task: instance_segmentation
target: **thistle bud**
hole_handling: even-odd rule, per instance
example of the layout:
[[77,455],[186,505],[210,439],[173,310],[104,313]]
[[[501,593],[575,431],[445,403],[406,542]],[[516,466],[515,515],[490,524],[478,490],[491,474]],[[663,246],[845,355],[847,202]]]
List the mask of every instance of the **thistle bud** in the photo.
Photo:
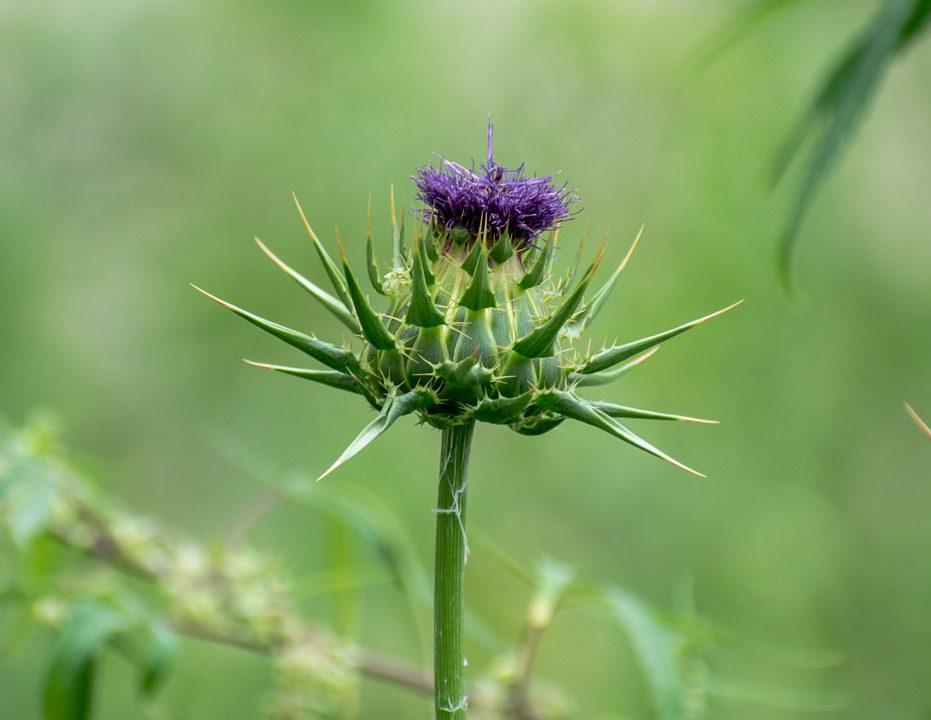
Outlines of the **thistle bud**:
[[492,150],[492,129],[489,124],[486,161],[476,170],[447,160],[420,168],[412,178],[424,207],[413,211],[409,243],[391,197],[392,255],[387,269],[379,263],[373,244],[370,202],[366,273],[374,292],[384,297],[378,310],[352,270],[338,235],[339,263],[333,260],[298,207],[298,211],[336,294],[331,294],[304,278],[259,243],[265,253],[363,342],[359,351],[347,349],[270,321],[210,295],[212,299],[323,364],[328,369],[308,369],[262,363],[251,364],[314,381],[360,395],[378,411],[378,417],[359,434],[324,476],[353,456],[405,415],[414,413],[438,429],[472,420],[508,426],[527,435],[543,434],[570,418],[597,427],[632,445],[694,473],[628,429],[620,418],[709,422],[678,415],[583,399],[576,392],[579,388],[611,382],[652,355],[661,343],[725,312],[727,308],[657,334],[590,353],[573,346],[605,304],[637,241],[599,290],[587,293],[605,252],[603,245],[580,278],[553,276],[552,263],[560,224],[571,218],[576,196],[549,176],[525,177],[523,165],[511,170],[496,163]]

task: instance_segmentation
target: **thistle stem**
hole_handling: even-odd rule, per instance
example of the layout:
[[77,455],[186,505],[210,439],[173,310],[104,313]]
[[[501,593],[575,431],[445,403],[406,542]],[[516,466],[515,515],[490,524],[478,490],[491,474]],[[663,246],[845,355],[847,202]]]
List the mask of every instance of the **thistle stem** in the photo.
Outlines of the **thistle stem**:
[[435,562],[434,650],[436,720],[466,720],[466,699],[464,677],[464,571],[468,549],[465,530],[465,515],[470,453],[475,421],[443,429],[437,511]]

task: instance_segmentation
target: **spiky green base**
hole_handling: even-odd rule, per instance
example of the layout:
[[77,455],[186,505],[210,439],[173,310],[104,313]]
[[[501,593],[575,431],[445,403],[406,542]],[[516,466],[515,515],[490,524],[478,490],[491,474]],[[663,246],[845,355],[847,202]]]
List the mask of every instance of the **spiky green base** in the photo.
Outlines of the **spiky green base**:
[[729,307],[657,334],[590,353],[573,347],[605,303],[637,241],[614,272],[590,298],[585,297],[603,254],[603,247],[577,283],[574,269],[561,281],[551,274],[556,232],[535,246],[514,247],[505,233],[491,246],[486,236],[467,237],[421,221],[414,225],[412,245],[405,246],[403,228],[395,219],[392,196],[392,262],[383,277],[368,234],[366,272],[375,291],[388,299],[387,311],[378,311],[370,302],[349,265],[341,243],[339,263],[330,257],[298,206],[299,212],[335,293],[331,295],[281,261],[260,242],[261,248],[277,265],[366,345],[356,352],[268,320],[208,294],[213,299],[246,320],[314,358],[328,370],[255,363],[263,367],[359,394],[379,413],[323,475],[328,474],[364,448],[400,418],[413,413],[440,430],[478,421],[507,426],[525,435],[541,435],[569,419],[583,422],[679,467],[695,473],[626,427],[618,418],[691,421],[695,418],[588,400],[576,393],[582,387],[610,383],[650,356],[659,345],[726,311]]

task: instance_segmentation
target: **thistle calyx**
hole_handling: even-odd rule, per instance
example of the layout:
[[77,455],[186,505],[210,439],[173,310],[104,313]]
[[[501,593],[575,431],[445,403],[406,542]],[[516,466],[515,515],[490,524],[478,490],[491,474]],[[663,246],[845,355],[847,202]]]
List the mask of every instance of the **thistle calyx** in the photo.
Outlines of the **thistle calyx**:
[[553,277],[552,262],[560,224],[570,218],[574,195],[548,177],[525,177],[523,165],[512,171],[495,162],[489,125],[487,160],[477,171],[443,159],[439,167],[425,166],[413,178],[424,207],[412,212],[410,243],[405,242],[404,213],[399,224],[391,190],[391,263],[386,269],[378,262],[372,231],[370,200],[365,274],[375,293],[387,301],[373,302],[358,280],[338,238],[339,263],[330,256],[295,199],[298,212],[333,288],[332,295],[297,273],[258,241],[267,256],[361,341],[361,349],[350,350],[265,319],[202,291],[231,311],[325,365],[325,370],[261,363],[252,364],[362,395],[379,413],[323,475],[329,474],[407,414],[415,414],[432,426],[443,428],[473,420],[507,426],[526,435],[542,434],[570,419],[594,426],[650,454],[695,473],[622,425],[618,418],[691,421],[695,418],[587,400],[576,394],[579,387],[609,383],[651,356],[660,344],[730,309],[734,305],[660,333],[591,354],[573,347],[606,302],[628,260],[639,235],[617,269],[591,297],[587,294],[604,254],[604,244],[580,279]]

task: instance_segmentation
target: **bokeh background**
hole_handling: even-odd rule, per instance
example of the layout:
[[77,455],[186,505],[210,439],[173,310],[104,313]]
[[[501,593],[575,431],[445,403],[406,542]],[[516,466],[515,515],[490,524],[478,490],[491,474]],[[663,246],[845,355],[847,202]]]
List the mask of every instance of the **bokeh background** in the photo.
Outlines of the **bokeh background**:
[[[846,705],[825,717],[919,719],[931,714],[931,568],[931,448],[903,412],[904,399],[931,416],[931,162],[931,42],[921,42],[892,69],[855,143],[820,197],[803,231],[796,267],[804,302],[788,302],[776,280],[775,247],[794,185],[767,192],[766,174],[774,153],[822,76],[875,6],[866,0],[799,3],[767,22],[698,74],[699,50],[720,35],[742,3],[519,0],[513,2],[319,1],[44,0],[0,5],[0,412],[19,423],[37,407],[54,408],[67,420],[69,443],[101,486],[120,501],[206,539],[215,538],[260,490],[229,448],[278,468],[320,472],[370,417],[362,404],[328,389],[247,368],[239,357],[294,363],[300,357],[199,297],[187,285],[192,281],[263,314],[332,338],[342,329],[257,252],[255,234],[313,279],[325,282],[292,206],[293,190],[326,240],[338,223],[351,257],[360,261],[369,193],[382,248],[388,248],[388,185],[411,201],[410,173],[438,152],[462,161],[483,157],[485,122],[494,119],[498,159],[543,173],[557,171],[583,198],[584,212],[563,231],[564,262],[585,225],[594,237],[610,232],[609,258],[619,259],[642,223],[644,240],[592,334],[593,342],[649,334],[746,297],[740,309],[666,346],[647,365],[602,393],[605,399],[720,419],[720,427],[640,424],[643,434],[710,477],[698,480],[586,428],[570,426],[538,439],[483,426],[477,435],[469,518],[475,534],[525,564],[544,553],[577,567],[583,578],[616,582],[661,608],[670,608],[677,587],[691,580],[699,610],[734,639],[728,663],[777,701],[773,709],[733,700],[712,706],[713,718],[805,718],[803,698],[846,696]],[[568,611],[543,643],[540,676],[565,686],[590,718],[649,717],[642,681],[622,637],[591,618]],[[327,481],[365,488],[385,500],[425,564],[430,564],[438,434],[407,421]],[[162,698],[170,718],[255,718],[261,712],[268,665],[244,653],[188,642]],[[302,581],[307,615],[327,619],[331,553],[319,515],[291,504],[266,517],[251,537]],[[505,644],[518,634],[528,593],[489,553],[476,550],[468,569],[468,602],[486,627]],[[405,598],[376,572],[359,594],[358,637],[367,644],[426,662]],[[0,660],[0,718],[36,719],[46,646]],[[100,680],[100,720],[143,717],[128,669],[113,659]],[[366,683],[364,717],[429,717],[429,703],[397,690]],[[471,666],[483,667],[492,651],[476,643]]]

